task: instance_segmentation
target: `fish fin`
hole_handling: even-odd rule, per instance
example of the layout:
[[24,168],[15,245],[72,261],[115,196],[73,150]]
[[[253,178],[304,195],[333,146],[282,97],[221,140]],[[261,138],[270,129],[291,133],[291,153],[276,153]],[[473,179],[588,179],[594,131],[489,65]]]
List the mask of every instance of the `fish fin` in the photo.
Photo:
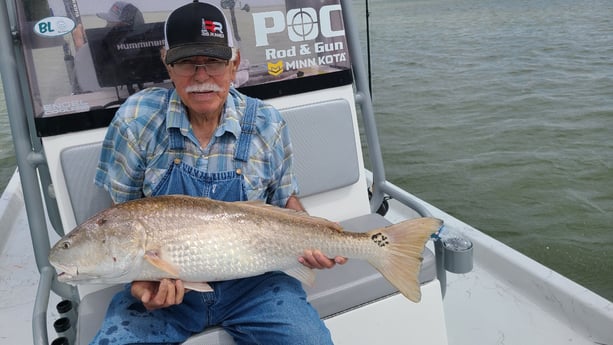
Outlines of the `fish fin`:
[[164,272],[170,274],[172,278],[178,278],[179,274],[179,270],[175,266],[168,262],[160,258],[159,252],[155,250],[147,250],[144,256],[145,260],[155,267]]
[[212,292],[213,288],[206,282],[184,282],[184,287],[188,289],[200,292]]
[[257,208],[265,210],[271,212],[275,212],[279,214],[294,217],[307,221],[316,226],[324,226],[342,233],[343,228],[337,223],[321,217],[311,216],[305,211],[300,211],[288,208],[284,208],[273,205],[267,204],[261,200],[247,200],[249,201],[244,201],[234,202],[237,204],[242,204],[243,206]]
[[298,280],[304,284],[311,287],[314,283],[316,274],[314,270],[302,265],[290,268],[284,271],[286,274]]
[[240,201],[235,203],[241,203],[250,206],[258,208],[266,209],[268,211],[294,215],[312,217],[305,211],[301,211],[289,208],[285,208],[265,203],[263,200],[249,200],[245,201]]
[[413,302],[419,302],[421,298],[420,284],[418,278],[423,258],[422,254],[425,245],[431,234],[439,230],[442,225],[442,221],[434,218],[418,218],[404,221],[400,223],[368,232],[368,237],[382,250],[379,254],[368,260],[384,277],[406,297]]

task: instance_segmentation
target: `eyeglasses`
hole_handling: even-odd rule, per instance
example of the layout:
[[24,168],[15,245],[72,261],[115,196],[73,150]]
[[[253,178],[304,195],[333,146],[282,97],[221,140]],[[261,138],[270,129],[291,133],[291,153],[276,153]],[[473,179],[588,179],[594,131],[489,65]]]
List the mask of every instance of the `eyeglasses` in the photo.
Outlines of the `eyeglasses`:
[[171,64],[171,66],[177,75],[185,77],[189,77],[195,75],[199,66],[204,69],[209,76],[218,76],[224,73],[225,69],[229,62],[225,60],[220,60],[218,61],[212,61],[201,64],[197,64],[189,61],[183,62],[179,62]]

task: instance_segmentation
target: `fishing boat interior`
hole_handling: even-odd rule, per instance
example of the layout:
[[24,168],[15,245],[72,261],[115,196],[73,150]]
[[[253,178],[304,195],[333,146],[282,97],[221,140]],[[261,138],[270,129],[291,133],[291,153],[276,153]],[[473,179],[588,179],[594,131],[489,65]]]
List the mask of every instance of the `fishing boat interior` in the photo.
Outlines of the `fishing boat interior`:
[[[419,304],[407,300],[370,265],[357,259],[335,269],[318,272],[314,285],[305,287],[310,301],[330,329],[335,344],[612,344],[613,303],[543,266],[386,180],[378,133],[360,35],[362,21],[353,9],[355,0],[275,0],[256,2],[214,1],[231,19],[234,39],[241,52],[241,64],[234,86],[244,94],[264,100],[279,109],[289,126],[302,202],[309,213],[338,222],[348,231],[362,232],[417,217],[433,216],[444,220],[445,226],[426,246],[419,278],[422,296]],[[1,331],[0,342],[42,345],[66,340],[71,344],[87,344],[99,328],[111,297],[121,286],[81,285],[76,287],[59,282],[48,258],[50,248],[59,238],[96,213],[112,205],[108,193],[92,184],[105,132],[119,105],[130,95],[148,87],[173,87],[158,54],[164,43],[163,23],[168,13],[188,0],[164,0],[134,1],[146,23],[110,29],[95,13],[106,12],[114,1],[54,0],[2,1],[0,5],[0,65],[18,168],[1,201],[1,222],[8,225],[0,237],[5,278],[0,279],[1,290],[23,290],[24,301],[7,301],[1,319],[5,326],[14,321],[20,324]],[[234,344],[232,338],[219,326],[192,337],[184,344]]]

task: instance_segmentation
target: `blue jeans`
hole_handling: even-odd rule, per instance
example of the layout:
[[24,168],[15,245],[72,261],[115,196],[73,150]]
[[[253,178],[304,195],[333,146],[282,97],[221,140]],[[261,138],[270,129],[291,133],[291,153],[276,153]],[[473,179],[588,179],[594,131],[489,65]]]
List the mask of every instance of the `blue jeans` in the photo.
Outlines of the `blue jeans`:
[[179,343],[211,326],[218,325],[224,328],[234,339],[237,344],[290,345],[313,345],[332,344],[330,334],[314,308],[307,302],[305,293],[299,281],[280,272],[273,272],[254,277],[211,283],[214,291],[201,293],[193,291],[186,293],[183,304],[147,312],[141,302],[132,297],[129,286],[114,297],[110,305],[102,327],[91,343],[99,345],[145,343],[151,344],[168,343]]

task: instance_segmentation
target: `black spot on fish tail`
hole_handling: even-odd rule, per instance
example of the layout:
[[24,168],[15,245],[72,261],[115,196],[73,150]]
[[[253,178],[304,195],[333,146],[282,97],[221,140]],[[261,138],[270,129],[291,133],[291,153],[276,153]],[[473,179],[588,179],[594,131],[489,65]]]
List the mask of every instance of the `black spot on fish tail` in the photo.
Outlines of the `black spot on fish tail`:
[[381,233],[376,233],[371,236],[371,239],[380,247],[384,247],[388,245],[389,245],[388,237],[385,235]]

